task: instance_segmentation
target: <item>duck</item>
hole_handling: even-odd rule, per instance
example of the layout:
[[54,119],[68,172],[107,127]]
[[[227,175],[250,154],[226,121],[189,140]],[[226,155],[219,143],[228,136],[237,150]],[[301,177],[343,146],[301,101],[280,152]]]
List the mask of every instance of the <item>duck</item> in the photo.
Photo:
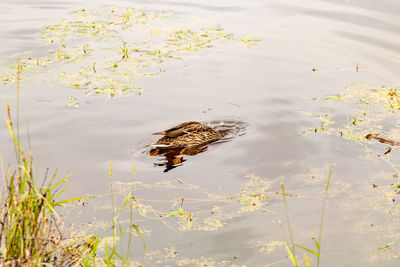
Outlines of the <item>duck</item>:
[[219,140],[227,134],[227,130],[217,130],[210,126],[196,121],[187,121],[165,130],[160,132],[156,132],[151,135],[164,135],[157,142],[153,144],[153,148],[176,149],[183,149],[198,148]]

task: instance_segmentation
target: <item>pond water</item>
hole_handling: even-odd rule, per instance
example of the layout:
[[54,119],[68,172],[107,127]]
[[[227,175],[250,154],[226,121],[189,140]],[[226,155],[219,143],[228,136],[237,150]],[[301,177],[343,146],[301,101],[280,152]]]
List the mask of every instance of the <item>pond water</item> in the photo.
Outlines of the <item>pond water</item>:
[[[295,243],[315,249],[312,237],[318,235],[324,188],[330,164],[334,165],[329,198],[326,206],[323,229],[321,266],[399,266],[399,218],[396,199],[388,196],[388,186],[396,182],[394,169],[381,161],[367,158],[363,146],[358,143],[332,135],[300,133],[315,126],[316,121],[300,111],[304,110],[320,114],[333,113],[338,121],[346,119],[352,107],[310,100],[311,98],[335,95],[360,83],[375,85],[400,86],[400,41],[398,34],[400,27],[400,2],[393,0],[377,1],[329,0],[177,1],[173,0],[121,1],[111,3],[118,8],[141,7],[157,12],[173,9],[175,24],[184,27],[214,27],[218,25],[227,33],[240,37],[250,34],[261,41],[249,47],[238,42],[219,40],[210,48],[191,53],[182,53],[178,60],[168,63],[165,71],[154,77],[142,76],[136,82],[143,92],[117,96],[85,94],[84,90],[71,89],[70,85],[56,81],[48,75],[35,74],[21,82],[21,125],[28,121],[34,159],[40,175],[47,167],[59,170],[60,176],[72,173],[65,197],[108,194],[109,190],[108,168],[112,160],[117,193],[131,190],[122,183],[130,183],[132,166],[136,164],[135,181],[143,183],[132,192],[143,203],[150,205],[162,215],[181,207],[192,214],[193,222],[176,216],[158,218],[135,215],[135,223],[142,229],[147,248],[145,253],[137,236],[134,241],[134,258],[146,266],[195,265],[197,261],[212,265],[291,266],[279,221],[286,230],[285,211],[282,200],[280,183],[284,182],[286,191],[298,197],[288,196],[288,207]],[[20,58],[47,56],[50,45],[39,38],[41,27],[55,24],[66,17],[71,8],[94,8],[99,12],[108,9],[109,1],[15,1],[0,0],[0,69],[2,74]],[[185,161],[165,173],[161,156],[151,157],[144,152],[158,139],[152,133],[190,120],[208,122],[244,122],[243,131],[227,142],[210,145],[207,150],[196,155],[184,155]],[[67,224],[90,222],[97,232],[111,220],[109,196],[89,200],[79,216],[66,218]],[[5,123],[0,124],[0,150],[6,162],[13,162],[13,150]],[[4,118],[6,102],[15,103],[16,86],[0,83],[0,113]],[[271,199],[251,199],[249,207],[244,199],[245,194],[267,195]],[[305,267],[303,251],[297,247],[296,252]],[[385,146],[376,145],[376,152],[385,153]],[[71,98],[79,102],[79,107],[69,106]],[[316,257],[308,253],[312,266],[316,265]],[[136,39],[133,31],[126,38]],[[155,22],[155,26],[162,27],[164,22]]]

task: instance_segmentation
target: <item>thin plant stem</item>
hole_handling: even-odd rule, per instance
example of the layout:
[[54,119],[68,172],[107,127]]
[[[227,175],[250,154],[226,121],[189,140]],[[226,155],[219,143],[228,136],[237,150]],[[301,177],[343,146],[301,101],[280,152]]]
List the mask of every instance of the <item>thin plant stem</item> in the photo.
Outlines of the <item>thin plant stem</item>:
[[329,191],[329,187],[332,175],[333,167],[333,165],[331,165],[329,171],[327,181],[325,187],[323,202],[321,212],[320,222],[318,240],[318,244],[319,244],[317,248],[318,250],[317,263],[317,267],[319,267],[320,261],[320,254],[322,235],[323,224],[325,213],[326,203],[328,196]]
[[282,191],[283,201],[285,209],[286,219],[288,227],[288,230],[290,242],[290,249],[293,255],[295,262],[294,261],[295,266],[298,266],[296,259],[295,252],[294,238],[293,237],[291,226],[289,218],[288,207],[286,197],[285,188],[283,183],[281,183],[281,187]]
[[[17,86],[16,105],[16,126],[17,140],[20,145],[20,140],[19,121],[20,121],[19,117],[20,95],[20,86],[21,72],[22,70],[20,57],[18,57],[17,72]],[[20,165],[21,161],[20,153],[17,153],[17,162],[18,166]]]
[[131,193],[132,195],[130,201],[130,218],[129,229],[129,233],[127,249],[127,262],[129,263],[130,252],[131,246],[132,237],[133,213],[133,203],[134,199],[133,194],[133,184],[135,176],[136,165],[134,162],[132,169],[132,178]]
[[30,155],[30,157],[32,153],[32,149],[30,136],[29,125],[28,121],[26,121],[26,127],[27,135],[28,147]]
[[115,202],[114,197],[113,184],[111,180],[113,175],[113,170],[112,161],[110,161],[109,173],[110,181],[110,192],[111,196],[112,212],[112,220],[113,238],[113,251],[117,250],[116,249],[116,225],[117,225],[115,213]]

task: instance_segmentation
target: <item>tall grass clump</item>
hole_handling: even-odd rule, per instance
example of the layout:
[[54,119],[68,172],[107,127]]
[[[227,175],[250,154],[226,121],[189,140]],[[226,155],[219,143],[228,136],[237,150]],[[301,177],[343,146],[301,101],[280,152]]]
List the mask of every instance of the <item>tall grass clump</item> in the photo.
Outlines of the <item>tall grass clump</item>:
[[[115,203],[115,193],[112,180],[113,178],[113,168],[112,161],[110,161],[109,173],[110,181],[111,210],[112,212],[112,236],[111,234],[112,243],[108,245],[107,238],[104,238],[104,249],[105,254],[102,262],[107,266],[118,266],[120,265],[125,266],[140,265],[140,264],[133,262],[131,257],[132,251],[133,232],[136,232],[140,238],[141,238],[144,250],[146,250],[146,244],[137,225],[134,224],[133,215],[133,210],[136,202],[136,198],[133,194],[133,187],[136,165],[133,163],[132,174],[132,180],[130,184],[130,192],[124,199],[122,205],[118,208]],[[127,208],[129,211],[128,226],[124,225],[124,223],[120,221],[120,217]],[[128,231],[127,242],[127,246],[124,250],[123,244],[124,244],[123,240],[126,235]]]
[[[311,249],[300,245],[295,243],[292,231],[292,227],[289,218],[288,206],[286,198],[287,193],[285,191],[285,187],[283,183],[281,183],[281,187],[284,207],[285,211],[287,227],[287,234],[281,223],[282,232],[285,238],[286,242],[285,246],[290,259],[291,259],[293,265],[297,267],[299,263],[295,248],[299,248],[316,256],[317,260],[316,266],[319,267],[320,265],[321,251],[322,233],[323,225],[325,214],[326,203],[328,196],[329,190],[329,186],[331,181],[333,166],[330,167],[327,180],[325,185],[324,194],[321,211],[320,218],[318,236],[313,238],[316,249]],[[305,262],[307,267],[311,267],[310,261],[306,253],[304,256]]]
[[82,199],[83,197],[65,200],[58,199],[67,187],[65,183],[69,176],[57,180],[57,173],[49,177],[47,170],[44,176],[42,184],[38,186],[33,167],[33,161],[31,153],[24,150],[14,131],[9,105],[7,105],[7,113],[6,122],[16,153],[18,165],[14,171],[9,164],[5,169],[2,163],[2,176],[3,192],[1,196],[0,221],[0,263],[7,266],[36,265],[50,264],[54,266],[70,266],[75,264],[85,255],[91,253],[95,238],[90,236],[81,238],[64,236],[61,219],[55,209],[59,206]]
[[[67,236],[63,233],[62,218],[56,213],[56,208],[65,204],[83,199],[83,197],[65,200],[60,200],[60,196],[67,187],[65,183],[69,176],[59,179],[57,177],[57,172],[50,176],[47,170],[39,186],[33,166],[33,160],[30,149],[26,150],[22,146],[19,133],[19,115],[15,127],[11,115],[10,105],[7,103],[7,113],[5,121],[10,134],[16,155],[16,165],[15,169],[1,161],[1,178],[0,182],[3,186],[3,191],[0,200],[0,266],[71,266],[79,264],[84,257],[94,256],[94,250],[98,239],[92,236],[80,237]],[[18,59],[17,100],[17,115],[19,103],[19,77],[22,70]]]

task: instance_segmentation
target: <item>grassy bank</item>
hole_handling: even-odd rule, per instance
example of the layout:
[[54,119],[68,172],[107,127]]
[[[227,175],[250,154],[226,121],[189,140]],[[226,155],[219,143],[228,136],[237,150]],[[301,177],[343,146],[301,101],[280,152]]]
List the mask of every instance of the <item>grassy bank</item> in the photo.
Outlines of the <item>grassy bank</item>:
[[32,155],[29,148],[25,151],[19,138],[19,124],[14,125],[11,115],[10,106],[7,104],[7,116],[5,120],[13,143],[16,156],[16,170],[2,162],[2,177],[3,191],[1,200],[0,219],[0,263],[6,266],[35,265],[49,264],[55,266],[72,266],[93,254],[97,238],[93,236],[71,236],[64,233],[62,215],[56,212],[57,207],[83,199],[84,197],[62,200],[61,197],[66,188],[66,182],[69,176],[58,178],[56,172],[51,176],[48,169],[40,179],[42,183],[38,185],[39,180],[35,175]]
[[[11,138],[15,154],[15,164],[6,163],[0,157],[0,183],[3,187],[0,202],[0,266],[111,266],[130,265],[132,230],[141,236],[139,229],[132,221],[132,210],[135,198],[129,194],[120,208],[114,202],[112,185],[111,185],[113,232],[113,241],[111,245],[93,235],[79,236],[64,227],[66,209],[61,207],[67,204],[71,206],[80,205],[81,200],[93,197],[94,196],[83,196],[70,199],[63,199],[62,193],[69,187],[67,181],[70,176],[59,178],[56,171],[52,174],[48,168],[41,177],[33,165],[33,158],[30,147],[29,131],[27,137],[28,148],[24,147],[20,138],[19,109],[20,75],[22,71],[20,60],[18,58],[17,75],[16,113],[14,119],[12,115],[12,111],[8,103],[6,107],[5,123]],[[130,228],[124,232],[118,219],[120,213],[130,207]],[[124,253],[118,251],[118,241],[124,234],[128,234],[129,244],[124,258]],[[100,252],[99,243],[106,243]],[[110,167],[110,178],[112,178],[112,167]],[[132,177],[135,173],[133,168]]]

